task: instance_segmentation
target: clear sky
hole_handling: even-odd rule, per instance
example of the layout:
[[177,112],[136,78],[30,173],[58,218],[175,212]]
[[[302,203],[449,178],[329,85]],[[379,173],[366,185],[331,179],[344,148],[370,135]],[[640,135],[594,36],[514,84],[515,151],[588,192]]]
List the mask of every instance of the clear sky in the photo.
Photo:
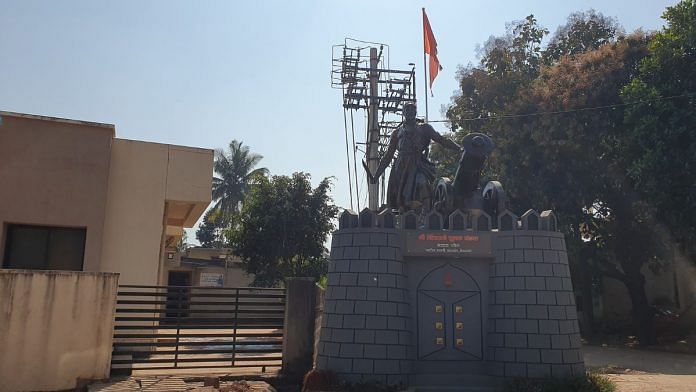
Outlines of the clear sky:
[[[335,175],[334,200],[341,207],[349,204],[340,91],[330,88],[331,46],[348,37],[390,44],[392,68],[406,69],[411,61],[417,64],[418,90],[422,94],[422,49],[421,6],[426,8],[437,42],[443,69],[436,81],[430,101],[430,119],[440,118],[440,108],[448,103],[457,86],[455,75],[457,66],[477,61],[476,48],[491,35],[503,35],[506,23],[534,13],[541,25],[553,32],[573,12],[592,8],[616,19],[630,32],[638,28],[653,30],[662,27],[662,10],[678,0],[619,0],[355,1],[142,1],[65,1],[0,0],[0,110],[46,115],[115,124],[117,137],[209,148],[225,147],[234,137],[264,156],[262,164],[274,174],[289,174],[296,171],[310,172],[315,180]],[[439,123],[435,129],[445,131]]]

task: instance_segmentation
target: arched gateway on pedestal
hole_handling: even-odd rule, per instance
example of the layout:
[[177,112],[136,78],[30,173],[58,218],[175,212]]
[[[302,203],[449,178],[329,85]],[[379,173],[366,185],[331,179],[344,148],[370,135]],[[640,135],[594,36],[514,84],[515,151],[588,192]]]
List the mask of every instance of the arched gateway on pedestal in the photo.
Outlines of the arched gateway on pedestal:
[[483,359],[483,330],[481,313],[482,305],[481,288],[472,276],[463,269],[456,266],[451,263],[444,263],[434,268],[426,274],[417,286],[416,320],[417,350],[417,360],[424,361],[477,361]]

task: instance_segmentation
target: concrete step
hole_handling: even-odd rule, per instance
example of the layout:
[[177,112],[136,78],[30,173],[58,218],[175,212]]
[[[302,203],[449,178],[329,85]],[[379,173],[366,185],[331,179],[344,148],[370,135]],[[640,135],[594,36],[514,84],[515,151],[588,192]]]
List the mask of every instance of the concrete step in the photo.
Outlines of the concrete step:
[[503,379],[484,375],[470,374],[421,374],[414,376],[411,380],[411,387],[407,390],[410,392],[495,392],[502,390],[503,384]]
[[499,392],[503,390],[501,388],[493,387],[488,387],[462,386],[460,387],[411,387],[406,391],[411,392]]

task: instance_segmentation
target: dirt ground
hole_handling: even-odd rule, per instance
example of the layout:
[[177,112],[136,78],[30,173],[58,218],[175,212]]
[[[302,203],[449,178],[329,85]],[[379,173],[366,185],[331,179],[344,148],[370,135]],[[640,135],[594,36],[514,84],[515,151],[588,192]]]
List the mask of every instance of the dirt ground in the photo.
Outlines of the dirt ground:
[[583,351],[586,364],[589,369],[596,369],[607,374],[613,380],[617,383],[618,392],[659,392],[663,391],[678,392],[696,392],[696,355],[632,349],[618,347],[584,346]]

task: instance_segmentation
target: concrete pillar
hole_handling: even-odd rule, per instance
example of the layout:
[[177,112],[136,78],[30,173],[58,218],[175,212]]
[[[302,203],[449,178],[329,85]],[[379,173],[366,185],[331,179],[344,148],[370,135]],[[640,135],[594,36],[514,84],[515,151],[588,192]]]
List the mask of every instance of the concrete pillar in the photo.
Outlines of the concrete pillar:
[[287,278],[286,283],[286,298],[282,361],[282,374],[287,377],[301,377],[312,368],[313,357],[316,292],[314,278]]

